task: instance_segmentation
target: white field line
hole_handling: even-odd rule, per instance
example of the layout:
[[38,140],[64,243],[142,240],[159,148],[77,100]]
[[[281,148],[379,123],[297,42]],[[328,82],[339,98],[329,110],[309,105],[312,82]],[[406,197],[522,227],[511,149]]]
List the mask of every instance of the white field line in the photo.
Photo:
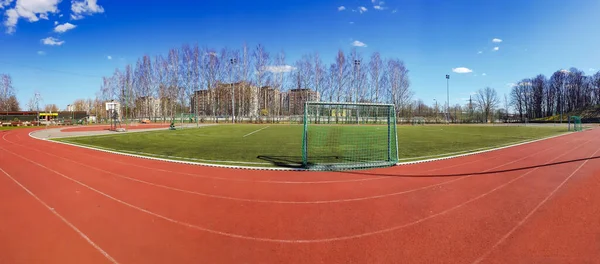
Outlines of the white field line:
[[171,158],[183,160],[187,160],[207,162],[223,163],[238,164],[248,164],[265,165],[269,165],[272,163],[258,162],[251,162],[235,161],[213,160],[202,159],[185,157],[174,156],[158,154],[142,152],[115,149],[111,148],[102,147],[81,143],[75,143],[68,140],[63,139],[62,142],[66,142],[75,145],[80,145],[92,148],[98,148],[110,151],[128,153],[156,157]]
[[406,162],[395,163],[397,166],[406,165],[416,164],[420,163],[431,162],[441,160],[451,159],[461,157],[474,155],[493,151],[500,150],[523,145],[537,142],[545,140],[559,137],[571,134],[572,133],[568,132],[557,135],[524,142],[513,144],[508,145],[500,147],[492,148],[484,150],[473,152],[445,157],[429,159]]
[[[88,146],[78,143],[76,144],[52,140],[50,140],[32,135],[36,131],[32,131],[28,135],[35,139],[48,141],[54,143],[67,145],[115,154],[139,158],[168,162],[202,166],[227,168],[236,169],[265,170],[290,171],[309,171],[301,168],[264,167],[246,166],[226,165],[197,162],[177,160],[154,157],[143,155],[127,153],[121,151],[108,149],[95,146]],[[557,135],[510,145],[473,152],[439,158],[434,158],[430,159],[396,163],[396,166],[406,165],[443,160],[461,157],[479,154],[499,150],[546,140],[571,134],[572,132],[568,132]]]
[[506,144],[502,144],[494,146],[485,147],[468,150],[446,153],[439,154],[426,156],[422,156],[409,158],[399,159],[399,161],[415,160],[422,159],[437,157],[441,157],[450,155],[466,153],[490,149],[503,147],[530,141],[534,139],[526,139],[524,140],[518,141]]
[[45,207],[63,222],[73,230],[93,247],[109,260],[110,262],[115,263],[119,263],[113,258],[105,251],[96,244],[86,235],[70,222],[56,211],[55,209],[51,207],[23,185],[0,167],[0,171],[6,176],[14,182]]
[[262,128],[249,133],[243,136],[244,137],[246,137],[253,134],[263,130],[270,127],[271,126],[267,126],[267,127]]

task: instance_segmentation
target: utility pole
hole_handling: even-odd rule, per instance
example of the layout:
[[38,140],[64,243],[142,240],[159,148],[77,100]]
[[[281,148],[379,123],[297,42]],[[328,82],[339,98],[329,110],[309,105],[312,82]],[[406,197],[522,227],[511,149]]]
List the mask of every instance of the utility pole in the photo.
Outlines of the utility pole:
[[231,66],[230,71],[230,80],[232,88],[232,100],[231,98],[232,104],[232,123],[235,123],[235,99],[234,101],[235,95],[235,89],[234,84],[232,80],[232,73],[233,69],[237,63],[237,59],[235,58],[231,58],[233,59],[230,59]]
[[[358,103],[359,86],[359,82],[357,80],[358,78],[356,77],[361,75],[360,74],[360,65],[361,61],[359,60],[355,60],[354,62],[355,66],[355,90],[356,88],[355,95],[355,103]],[[361,108],[357,107],[356,112],[357,110],[357,124],[359,124],[360,123],[359,110]],[[358,74],[357,76],[356,72],[358,72]]]
[[449,109],[449,81],[450,75],[446,75],[447,83],[447,101],[446,116],[446,120],[448,124],[450,122]]

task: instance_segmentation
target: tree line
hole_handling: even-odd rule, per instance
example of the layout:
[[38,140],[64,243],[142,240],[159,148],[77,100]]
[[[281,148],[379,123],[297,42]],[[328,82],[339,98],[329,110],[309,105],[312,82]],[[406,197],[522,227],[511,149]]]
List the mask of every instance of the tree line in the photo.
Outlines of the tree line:
[[[329,64],[325,63],[317,52],[303,55],[296,62],[289,63],[286,59],[286,54],[283,50],[272,54],[261,43],[251,48],[245,44],[238,48],[225,48],[217,49],[186,44],[178,48],[172,48],[164,55],[151,56],[145,55],[137,59],[135,64],[126,65],[123,69],[116,69],[111,76],[104,77],[96,99],[74,105],[87,105],[91,107],[97,103],[113,100],[120,102],[123,113],[133,117],[171,117],[179,113],[189,113],[193,111],[192,100],[196,91],[206,91],[209,98],[205,102],[212,115],[231,115],[231,105],[235,105],[236,116],[281,115],[281,111],[284,92],[294,89],[302,89],[317,92],[319,101],[394,103],[399,109],[408,106],[413,95],[410,86],[409,72],[402,60],[395,58],[384,58],[376,51],[366,58],[354,48],[349,53],[340,49]],[[267,95],[260,94],[267,86],[274,94],[281,95],[279,100],[267,100]],[[160,109],[155,110],[147,98],[156,98]],[[229,88],[228,84],[237,84],[236,88]]]
[[13,111],[20,111],[19,103],[16,97],[16,90],[12,83],[12,77],[8,74],[0,74],[0,111],[10,112]]
[[516,113],[521,120],[528,119],[532,119],[563,115],[563,120],[567,118],[567,113],[580,111],[592,106],[600,104],[600,71],[592,75],[586,75],[583,71],[576,68],[556,70],[548,79],[544,74],[540,74],[533,78],[526,78],[519,81],[513,85],[510,94],[510,101]]

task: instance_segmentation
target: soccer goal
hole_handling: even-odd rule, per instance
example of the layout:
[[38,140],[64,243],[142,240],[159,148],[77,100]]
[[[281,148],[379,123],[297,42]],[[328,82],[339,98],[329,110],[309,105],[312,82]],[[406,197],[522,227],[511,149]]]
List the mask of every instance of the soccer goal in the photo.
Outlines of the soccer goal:
[[304,112],[304,126],[302,150],[302,158],[304,167],[311,170],[342,170],[392,166],[398,162],[398,148],[395,107],[391,104],[349,103],[327,102],[306,102]]
[[582,128],[581,117],[579,116],[570,116],[569,119],[568,130],[571,131],[580,131],[584,130]]

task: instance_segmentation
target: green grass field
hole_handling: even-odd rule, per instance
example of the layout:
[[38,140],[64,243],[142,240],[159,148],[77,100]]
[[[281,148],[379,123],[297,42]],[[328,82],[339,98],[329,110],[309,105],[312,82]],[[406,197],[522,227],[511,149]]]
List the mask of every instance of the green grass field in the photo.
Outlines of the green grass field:
[[[219,125],[177,130],[173,131],[167,130],[100,136],[93,136],[55,139],[59,141],[151,156],[217,164],[252,166],[293,166],[301,164],[302,125]],[[440,157],[498,147],[546,137],[566,132],[566,128],[534,126],[469,126],[463,125],[453,126],[398,126],[399,157],[401,162]]]

